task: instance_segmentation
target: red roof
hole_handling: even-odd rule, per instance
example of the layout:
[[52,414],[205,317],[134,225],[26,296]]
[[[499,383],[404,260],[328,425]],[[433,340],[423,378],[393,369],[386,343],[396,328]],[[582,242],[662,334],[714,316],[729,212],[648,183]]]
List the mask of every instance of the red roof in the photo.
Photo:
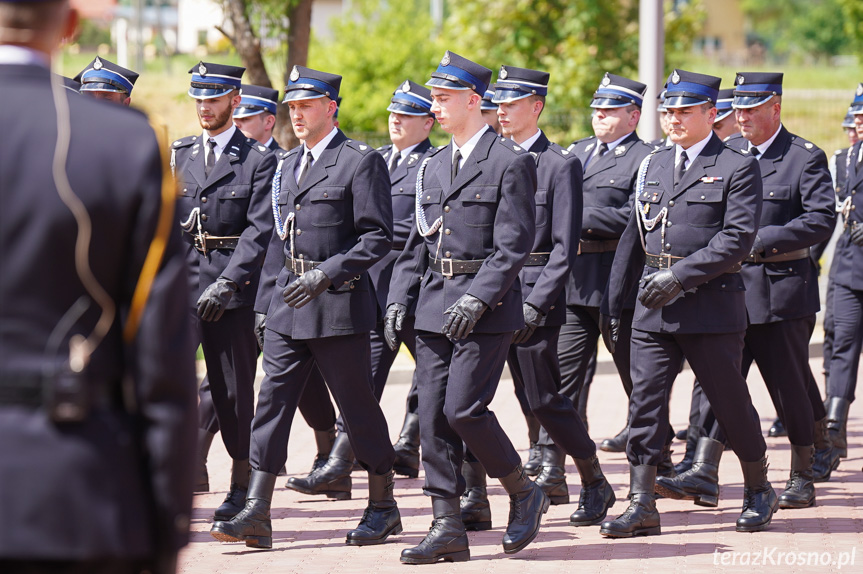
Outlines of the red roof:
[[89,19],[111,19],[113,9],[117,4],[117,0],[71,0],[71,5],[78,10],[81,17]]

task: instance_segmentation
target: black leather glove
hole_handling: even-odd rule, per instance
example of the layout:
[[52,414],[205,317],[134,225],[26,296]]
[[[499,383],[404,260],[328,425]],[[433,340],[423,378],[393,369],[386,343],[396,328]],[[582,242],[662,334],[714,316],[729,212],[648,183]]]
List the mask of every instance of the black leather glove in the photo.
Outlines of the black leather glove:
[[859,246],[863,245],[863,224],[857,224],[852,230],[850,234],[850,240],[854,245]]
[[267,315],[264,313],[255,313],[255,321],[254,330],[257,341],[260,349],[263,350],[264,342],[264,334],[265,332]]
[[620,319],[603,314],[600,314],[600,320],[599,325],[603,341],[610,353],[614,354],[619,335],[620,323]]
[[488,308],[486,304],[477,298],[468,294],[464,294],[457,301],[444,312],[448,316],[442,329],[442,333],[452,340],[458,340],[467,337],[474,328],[484,312]]
[[197,301],[197,314],[202,320],[210,322],[218,321],[220,319],[237,289],[237,285],[233,281],[220,277],[213,283],[207,287]]
[[670,269],[663,269],[645,277],[643,285],[643,289],[639,295],[640,302],[648,309],[658,309],[664,306],[683,290],[681,285]]
[[302,274],[294,282],[287,286],[283,293],[283,298],[289,307],[298,308],[302,307],[325,291],[332,283],[325,273],[319,269],[313,269]]
[[523,312],[525,327],[515,332],[512,339],[512,344],[519,344],[527,342],[531,337],[536,329],[540,324],[544,315],[543,313],[528,303],[523,303]]
[[384,319],[384,337],[389,349],[395,352],[399,345],[399,333],[402,329],[404,320],[407,313],[407,308],[404,304],[398,303],[393,303],[388,305]]

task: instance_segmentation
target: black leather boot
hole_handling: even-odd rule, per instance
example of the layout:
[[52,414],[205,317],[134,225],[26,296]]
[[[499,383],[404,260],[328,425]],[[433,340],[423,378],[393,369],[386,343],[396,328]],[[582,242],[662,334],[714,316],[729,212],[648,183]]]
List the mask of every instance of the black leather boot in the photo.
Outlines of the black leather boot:
[[272,548],[272,527],[270,515],[270,508],[277,475],[257,470],[252,470],[249,484],[248,495],[242,510],[229,521],[217,521],[212,527],[210,532],[213,537],[223,542],[236,542],[245,541],[246,546],[257,548]]
[[385,474],[379,475],[369,473],[369,501],[361,520],[357,528],[348,532],[346,538],[346,544],[359,546],[366,545],[374,545],[384,543],[389,536],[401,533],[403,529],[398,508],[393,496],[393,484],[394,473],[391,471]]
[[615,437],[603,440],[600,446],[600,451],[618,453],[625,451],[628,439],[629,431],[629,425],[627,424]]
[[487,475],[483,465],[479,462],[464,461],[462,465],[462,473],[466,483],[466,488],[460,500],[460,515],[465,531],[480,531],[492,529],[491,511],[487,495],[486,480]]
[[520,463],[514,471],[499,480],[510,497],[510,510],[507,528],[502,541],[505,554],[514,554],[526,547],[536,536],[539,530],[542,516],[548,510],[550,503],[547,497],[540,487],[527,477]]
[[451,499],[433,498],[432,503],[434,519],[429,532],[419,545],[402,551],[400,561],[407,564],[431,564],[440,560],[452,562],[461,562],[470,560],[467,534],[460,518],[459,499]]
[[787,437],[787,431],[781,419],[777,417],[773,422],[771,426],[768,431],[768,437],[772,438],[781,437]]
[[657,475],[671,478],[677,475],[671,456],[672,452],[671,445],[671,439],[664,446],[661,452],[661,460],[657,468]]
[[396,456],[393,468],[396,474],[402,475],[412,478],[417,478],[419,469],[419,461],[420,457],[419,452],[420,447],[419,432],[419,419],[417,414],[411,413],[406,413],[403,426],[398,440],[394,446]]
[[768,464],[766,456],[759,461],[749,462],[741,461],[744,481],[744,498],[742,512],[736,523],[736,531],[741,532],[754,532],[766,530],[778,505],[778,498],[767,477]]
[[612,507],[616,500],[613,489],[603,474],[597,457],[595,455],[588,459],[574,459],[576,467],[580,475],[582,487],[579,497],[578,509],[570,517],[570,526],[586,526],[601,523],[607,515],[608,510]]
[[215,434],[203,429],[198,429],[197,454],[196,480],[193,492],[198,493],[210,491],[207,467],[206,465],[209,451],[214,438]]
[[346,433],[339,433],[335,440],[327,462],[320,468],[312,471],[308,476],[302,478],[290,477],[285,487],[306,494],[322,494],[338,500],[347,500],[351,498],[351,489],[352,485],[350,473],[353,467],[353,452],[348,437]]
[[789,479],[786,484],[785,489],[778,498],[779,508],[785,509],[806,508],[814,505],[816,498],[812,469],[814,450],[813,445],[800,446],[791,444],[791,470]]
[[525,417],[528,429],[528,435],[530,447],[528,460],[523,465],[527,475],[532,476],[537,476],[541,470],[542,462],[542,447],[538,444],[540,430],[541,426],[539,422],[533,414],[527,414]]
[[328,460],[336,438],[336,429],[335,427],[322,431],[314,431],[314,435],[317,449],[317,453],[312,466],[311,471],[322,468]]
[[710,507],[718,506],[719,491],[718,474],[718,468],[724,449],[723,443],[707,437],[700,437],[694,453],[691,469],[673,478],[657,477],[656,484],[656,492],[664,497],[675,499],[681,499],[694,500],[696,505]]
[[829,397],[827,405],[827,425],[828,431],[833,447],[841,458],[847,458],[847,442],[846,431],[847,419],[850,406],[850,402],[846,399],[838,397]]
[[566,482],[565,466],[565,460],[566,454],[556,445],[543,445],[543,457],[542,468],[535,482],[549,498],[551,505],[569,504],[570,500],[568,489]]
[[827,417],[815,422],[814,433],[814,446],[815,450],[813,464],[813,482],[824,482],[829,481],[832,471],[839,467],[840,461],[839,453],[833,447],[827,427]]
[[613,538],[627,538],[636,536],[657,535],[661,534],[660,517],[655,502],[654,488],[656,477],[657,467],[649,465],[630,466],[630,500],[629,507],[617,518],[611,521],[603,522],[600,531],[601,535]]
[[232,465],[231,482],[229,490],[223,502],[216,510],[214,514],[214,521],[225,521],[229,520],[243,509],[247,495],[250,478],[250,472],[249,459],[243,460],[234,460]]
[[696,448],[698,444],[699,439],[702,435],[701,427],[699,426],[690,425],[684,433],[686,443],[684,457],[680,462],[674,465],[674,472],[678,475],[689,470],[692,466]]

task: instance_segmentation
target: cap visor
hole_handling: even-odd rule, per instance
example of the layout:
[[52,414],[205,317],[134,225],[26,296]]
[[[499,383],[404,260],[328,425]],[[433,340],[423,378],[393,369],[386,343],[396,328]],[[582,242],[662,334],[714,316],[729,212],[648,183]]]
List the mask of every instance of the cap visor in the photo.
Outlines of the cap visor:
[[415,116],[430,116],[431,112],[429,111],[424,113],[416,108],[395,102],[393,102],[387,107],[387,111],[395,113],[402,115]]
[[766,96],[748,96],[734,95],[732,104],[734,109],[743,109],[756,107],[769,101],[773,97],[772,95]]
[[714,124],[719,122],[721,121],[732,114],[734,110],[733,111],[733,108],[730,109],[718,111],[717,115],[714,121]]
[[622,101],[618,99],[608,98],[596,98],[591,101],[590,108],[620,108],[625,107],[629,105],[636,105],[631,102]]
[[236,118],[243,118],[258,115],[264,112],[265,110],[239,107],[234,110],[233,117]]
[[427,81],[425,85],[430,86],[448,89],[457,90],[469,90],[471,89],[458,83],[445,79],[432,77]]
[[294,101],[308,100],[326,97],[325,94],[311,90],[298,89],[296,90],[290,90],[286,92],[282,102],[283,103]]
[[[526,98],[531,95],[531,94],[516,90],[499,89],[495,91],[491,101],[496,104],[511,102]],[[483,105],[485,105],[484,101]]]
[[696,106],[708,103],[706,100],[685,96],[667,96],[663,104],[666,109],[671,108],[680,108]]
[[210,99],[226,95],[233,91],[232,89],[215,89],[193,88],[188,89],[188,95],[196,99]]
[[100,92],[123,93],[127,93],[126,91],[119,88],[113,85],[105,83],[93,82],[89,82],[81,85],[80,91],[93,91]]
[[849,113],[853,115],[856,115],[863,114],[863,102],[859,103],[854,103],[850,108]]

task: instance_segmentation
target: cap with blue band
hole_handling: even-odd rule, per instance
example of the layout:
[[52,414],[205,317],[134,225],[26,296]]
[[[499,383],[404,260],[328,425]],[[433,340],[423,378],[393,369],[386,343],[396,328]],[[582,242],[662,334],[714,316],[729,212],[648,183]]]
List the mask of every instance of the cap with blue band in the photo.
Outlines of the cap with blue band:
[[97,56],[85,69],[73,79],[81,84],[80,92],[93,91],[131,94],[131,93],[139,74]]
[[853,100],[849,109],[849,114],[856,115],[863,114],[863,83],[859,83],[855,93],[855,96]]
[[302,66],[294,66],[289,76],[289,82],[285,89],[283,103],[293,101],[307,100],[327,97],[333,100],[337,100],[342,78],[341,76],[307,68]]
[[665,98],[665,91],[664,89],[657,95],[657,112],[666,113],[667,111],[664,104]]
[[187,95],[197,99],[209,99],[227,95],[232,91],[241,89],[241,78],[246,69],[241,67],[217,64],[200,61],[198,65],[188,71],[192,74],[191,85]]
[[499,108],[498,103],[494,101],[495,87],[493,83],[485,93],[481,101],[481,110],[486,111],[495,111]]
[[394,92],[390,104],[387,108],[387,111],[404,115],[417,116],[431,116],[431,107],[432,103],[430,90],[409,80],[405,80]]
[[461,56],[450,51],[446,51],[435,72],[431,73],[431,78],[426,82],[427,86],[456,90],[472,90],[482,97],[488,89],[492,75],[492,71]]
[[276,115],[279,96],[278,91],[274,89],[260,86],[241,84],[241,101],[239,106],[233,111],[233,118],[242,118],[249,117],[266,112]]
[[595,108],[616,108],[634,105],[640,108],[643,103],[644,94],[647,88],[645,84],[619,76],[610,73],[606,73],[593,96],[590,107]]
[[533,95],[547,96],[550,73],[535,70],[504,65],[499,69],[498,80],[494,85],[494,96],[492,101],[497,104],[516,101]]
[[783,73],[742,72],[737,74],[735,81],[733,108],[738,109],[744,109],[756,107],[765,103],[775,96],[782,95]]
[[668,109],[675,108],[691,107],[708,103],[716,104],[721,81],[718,77],[675,69],[669,77],[665,87],[665,94],[664,107]]
[[717,113],[714,123],[718,123],[730,115],[734,110],[732,105],[734,90],[735,89],[732,88],[728,89],[722,89],[719,91],[718,98],[716,103]]

